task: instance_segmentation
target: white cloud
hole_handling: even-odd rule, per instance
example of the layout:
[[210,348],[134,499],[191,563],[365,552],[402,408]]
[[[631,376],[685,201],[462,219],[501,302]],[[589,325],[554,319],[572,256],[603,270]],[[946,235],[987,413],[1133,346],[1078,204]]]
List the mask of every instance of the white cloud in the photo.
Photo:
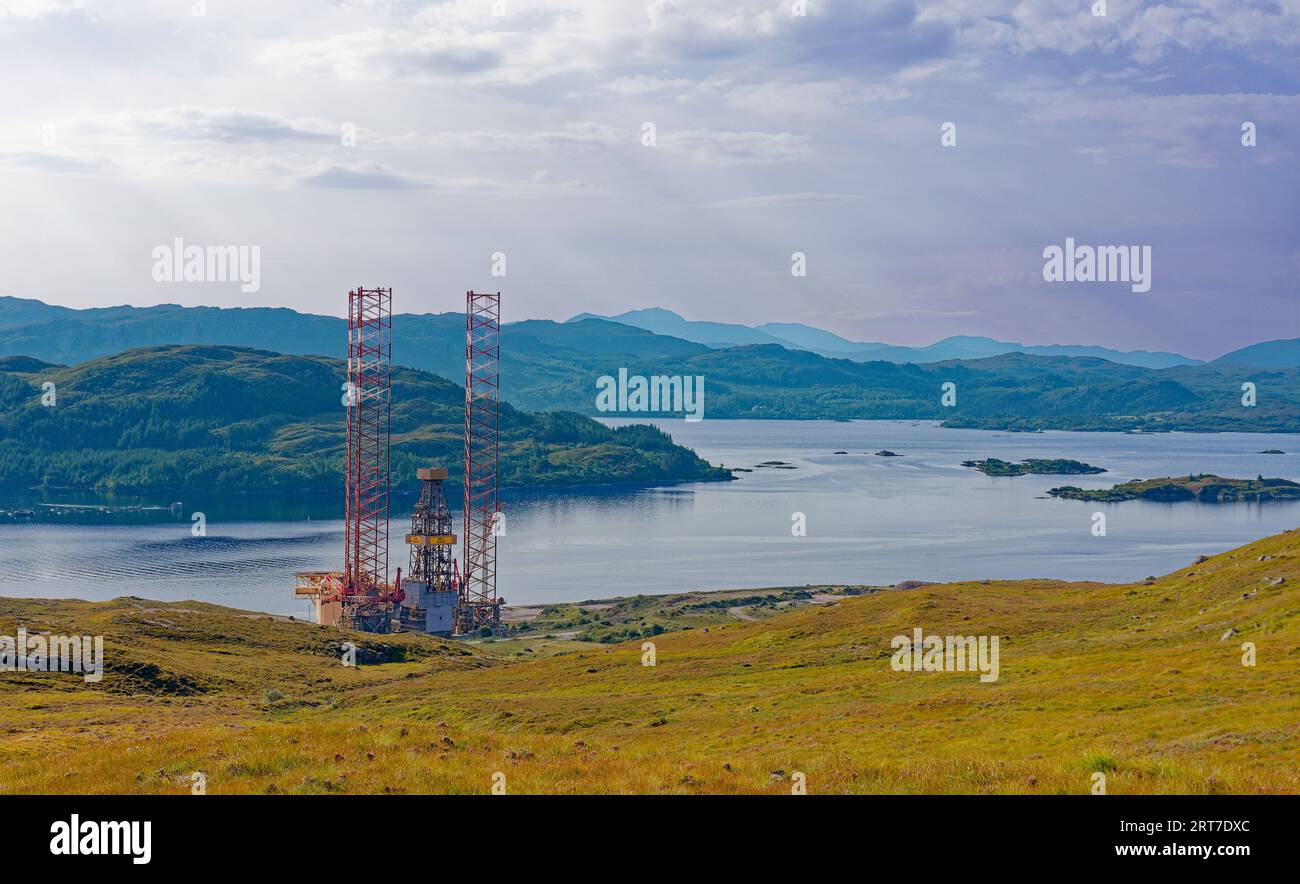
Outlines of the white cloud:
[[375,161],[362,161],[347,163],[321,161],[292,172],[292,186],[305,189],[360,190],[429,190],[446,194],[516,199],[521,198],[592,196],[608,195],[603,189],[575,180],[557,180],[546,170],[537,171],[525,180],[470,176],[444,177],[405,172]]
[[811,116],[831,114],[849,106],[888,101],[900,101],[911,96],[911,91],[890,81],[862,84],[852,80],[839,79],[802,82],[773,82],[740,85],[728,91],[724,98],[727,105],[733,108],[750,112],[784,116]]
[[411,190],[433,186],[433,180],[400,172],[383,164],[372,161],[363,161],[352,163],[341,163],[320,161],[296,172],[293,180],[296,185],[302,188],[384,190]]
[[[1207,168],[1221,165],[1275,162],[1295,155],[1290,146],[1300,139],[1300,124],[1290,122],[1300,118],[1300,95],[1235,94],[1217,95],[1158,95],[1117,93],[1112,89],[1087,94],[1058,88],[1050,89],[1003,90],[999,96],[1022,106],[1028,121],[1053,128],[1072,125],[1078,128],[1076,153],[1102,163],[1125,155],[1149,158],[1161,165],[1190,168]],[[1241,147],[1241,123],[1249,120],[1265,126],[1265,134],[1274,147],[1267,151]]]
[[840,193],[801,192],[797,193],[774,194],[745,197],[713,202],[709,206],[723,208],[778,208],[847,202],[859,199],[855,195]]
[[958,30],[958,48],[967,53],[1009,52],[1019,54],[1047,51],[1073,55],[1089,52],[1125,56],[1142,65],[1152,64],[1173,48],[1196,51],[1215,46],[1239,49],[1262,44],[1294,47],[1300,44],[1300,10],[1293,0],[1266,4],[1246,3],[1241,0],[1186,0],[1176,3],[1109,2],[1105,16],[1092,16],[1091,3],[1083,0],[933,0],[922,5],[921,19],[949,22]]
[[274,67],[280,76],[327,74],[346,82],[370,82],[396,79],[427,80],[449,78],[479,81],[499,70],[504,59],[501,35],[461,33],[415,32],[371,28],[360,32],[336,35],[320,40],[291,40],[272,43],[262,51],[260,58]]
[[697,163],[712,166],[779,163],[803,159],[809,152],[809,139],[805,136],[786,132],[772,133],[753,131],[736,132],[707,129],[696,129],[675,132],[659,133],[658,142],[660,148],[670,153],[684,156]]
[[503,17],[487,15],[488,3],[453,2],[429,5],[402,16],[399,24],[370,25],[323,35],[289,36],[263,46],[257,57],[283,76],[325,76],[347,82],[397,81],[527,85],[564,75],[606,75],[609,92],[623,96],[689,87],[691,69],[776,69],[892,71],[943,53],[952,25],[938,19],[921,19],[912,0],[830,0],[810,4],[807,16],[793,16],[790,3],[771,0],[651,0],[642,4],[601,0],[554,0],[546,3],[512,3]]
[[295,119],[255,109],[235,107],[208,107],[185,105],[143,110],[125,110],[115,114],[88,118],[81,124],[90,130],[154,141],[208,141],[228,144],[290,142],[315,143],[337,142],[340,137],[339,126],[317,119]]
[[394,147],[450,147],[480,150],[508,151],[565,150],[577,147],[627,147],[636,145],[639,131],[631,127],[621,128],[594,121],[583,121],[566,124],[555,129],[533,132],[512,132],[501,130],[480,130],[457,132],[444,132],[428,135],[409,134],[390,137],[377,136],[377,144]]
[[682,78],[666,79],[643,75],[620,77],[605,84],[604,91],[617,95],[624,96],[642,95],[659,92],[668,89],[680,91],[690,89],[693,84],[691,80]]
[[33,20],[49,16],[62,15],[84,8],[88,5],[86,0],[0,0],[0,19]]
[[0,152],[0,164],[57,174],[72,175],[92,175],[101,174],[110,169],[112,164],[108,157],[88,155],[78,155],[54,151],[14,151],[12,152]]

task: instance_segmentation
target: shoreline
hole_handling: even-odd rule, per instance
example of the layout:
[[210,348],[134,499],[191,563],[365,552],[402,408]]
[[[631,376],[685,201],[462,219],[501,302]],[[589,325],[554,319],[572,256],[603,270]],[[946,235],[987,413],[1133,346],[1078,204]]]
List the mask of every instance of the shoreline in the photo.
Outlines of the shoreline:
[[[707,417],[704,422],[738,422],[742,421],[845,424],[868,423],[927,424],[940,429],[1035,435],[1057,432],[1070,432],[1146,436],[1179,434],[1196,435],[1219,435],[1237,433],[1245,435],[1279,435],[1300,436],[1300,425],[1290,429],[1270,428],[1251,429],[1240,427],[1213,428],[1176,426],[1155,428],[1133,427],[1072,427],[1049,425],[1017,426],[1013,425],[993,426],[960,425],[952,422],[958,418],[917,417],[841,418],[824,417],[770,416],[754,414],[741,416]],[[606,413],[601,415],[583,415],[611,426],[623,426],[637,424],[649,424],[670,433],[669,427],[655,421],[653,415],[633,418],[610,418]],[[665,414],[664,421],[672,420],[676,423],[684,423],[679,419]],[[627,423],[608,424],[611,419]]]

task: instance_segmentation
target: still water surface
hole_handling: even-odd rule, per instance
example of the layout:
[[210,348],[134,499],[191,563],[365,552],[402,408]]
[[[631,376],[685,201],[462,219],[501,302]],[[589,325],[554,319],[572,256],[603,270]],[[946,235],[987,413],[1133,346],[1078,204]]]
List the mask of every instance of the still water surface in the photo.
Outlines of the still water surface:
[[[506,495],[507,532],[500,542],[500,591],[510,604],[523,604],[709,588],[761,587],[840,582],[887,584],[906,579],[1043,578],[1127,581],[1173,570],[1193,560],[1300,524],[1300,501],[1217,505],[1134,501],[1108,505],[1043,498],[1046,489],[1063,484],[1102,488],[1129,479],[1207,472],[1232,477],[1276,476],[1300,480],[1300,436],[1275,434],[1115,434],[1056,432],[1029,434],[943,429],[926,422],[671,421],[660,425],[713,463],[750,468],[769,459],[790,462],[796,469],[758,468],[735,481],[622,491],[513,492]],[[293,571],[340,567],[343,527],[332,500],[185,500],[174,515],[162,499],[148,501],[165,509],[142,513],[61,516],[62,523],[0,524],[0,595],[105,599],[128,595],[168,600],[194,599],[254,610],[305,616],[308,608],[292,598]],[[1057,457],[1083,460],[1110,470],[1098,476],[1034,476],[991,478],[960,466],[963,459]],[[409,498],[395,505],[391,567],[407,564],[401,539]],[[191,537],[189,515],[199,509],[207,514],[207,537]],[[1107,513],[1107,537],[1091,536],[1092,512]],[[807,537],[791,536],[792,514],[806,515]],[[874,457],[883,448],[905,456]]]

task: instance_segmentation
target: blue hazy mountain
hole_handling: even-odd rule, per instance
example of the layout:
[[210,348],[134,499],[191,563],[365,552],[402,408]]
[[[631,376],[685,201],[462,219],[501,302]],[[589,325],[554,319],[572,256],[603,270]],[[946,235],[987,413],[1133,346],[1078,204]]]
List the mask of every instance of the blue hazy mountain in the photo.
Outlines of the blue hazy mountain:
[[777,344],[791,348],[795,347],[793,342],[754,328],[740,324],[686,320],[675,312],[662,308],[648,308],[626,312],[615,316],[605,316],[589,313],[581,313],[571,318],[568,322],[576,322],[588,319],[599,319],[639,328],[661,335],[667,335],[717,348],[741,346],[756,344]]
[[[0,297],[0,355],[23,355],[68,365],[138,347],[166,344],[230,344],[293,354],[345,356],[346,326],[343,318],[302,313],[286,308],[227,308],[167,306],[73,309],[49,305],[37,300]],[[563,323],[542,320],[509,324],[540,347],[576,347],[582,351],[620,353],[632,358],[683,354],[683,341],[714,349],[772,343],[789,349],[810,351],[829,358],[923,364],[958,359],[980,359],[1011,353],[1108,359],[1116,363],[1151,368],[1201,364],[1196,360],[1170,353],[1115,350],[1097,346],[1075,345],[1032,346],[975,336],[952,336],[925,347],[908,347],[876,342],[856,342],[802,323],[768,323],[761,326],[688,320],[668,309],[652,308],[606,317],[583,313]],[[458,377],[463,315],[452,313],[394,315],[394,355],[399,363]],[[1266,367],[1300,365],[1300,343],[1277,340],[1229,353],[1233,361]],[[574,327],[582,321],[598,321],[599,326]]]
[[768,323],[754,327],[737,324],[687,320],[675,312],[662,308],[647,308],[610,316],[582,313],[569,321],[597,318],[645,329],[661,335],[670,335],[716,348],[769,343],[775,343],[790,349],[808,350],[830,358],[922,364],[958,359],[982,359],[1009,353],[1106,359],[1121,364],[1152,368],[1202,364],[1198,360],[1167,352],[1123,351],[1088,345],[1028,345],[976,336],[952,336],[925,347],[900,346],[876,342],[854,342],[825,330],[799,323]]
[[1258,343],[1228,353],[1214,360],[1217,364],[1242,364],[1262,368],[1287,368],[1300,366],[1300,339],[1284,339]]
[[951,336],[926,347],[887,347],[871,349],[864,356],[851,358],[879,359],[896,362],[930,363],[952,359],[981,359],[1013,353],[1042,356],[1064,356],[1078,358],[1100,358],[1121,364],[1149,368],[1166,368],[1181,365],[1197,365],[1203,362],[1174,353],[1145,351],[1120,351],[1099,346],[1081,345],[1026,345],[1016,342],[1007,342],[979,336]]
[[788,342],[798,348],[823,353],[835,353],[840,354],[863,353],[890,347],[888,344],[880,343],[854,342],[828,331],[799,323],[766,323],[756,327],[756,329]]

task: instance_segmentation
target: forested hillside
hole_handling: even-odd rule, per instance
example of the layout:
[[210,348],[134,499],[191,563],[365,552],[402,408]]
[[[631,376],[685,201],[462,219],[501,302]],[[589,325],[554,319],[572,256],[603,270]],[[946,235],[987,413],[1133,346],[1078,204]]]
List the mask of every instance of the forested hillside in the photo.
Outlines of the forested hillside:
[[[169,346],[139,349],[69,367],[52,366],[29,359],[0,358],[0,488],[52,487],[145,490],[341,492],[345,418],[342,361],[321,357],[290,356],[241,348],[206,346]],[[719,479],[728,476],[648,425],[613,429],[574,413],[529,414],[503,403],[501,414],[502,481],[506,484],[574,484]],[[428,372],[397,368],[393,374],[393,464],[395,481],[413,481],[415,467],[440,463],[458,480],[463,459],[463,389]],[[55,405],[42,404],[43,384],[54,383]]]

